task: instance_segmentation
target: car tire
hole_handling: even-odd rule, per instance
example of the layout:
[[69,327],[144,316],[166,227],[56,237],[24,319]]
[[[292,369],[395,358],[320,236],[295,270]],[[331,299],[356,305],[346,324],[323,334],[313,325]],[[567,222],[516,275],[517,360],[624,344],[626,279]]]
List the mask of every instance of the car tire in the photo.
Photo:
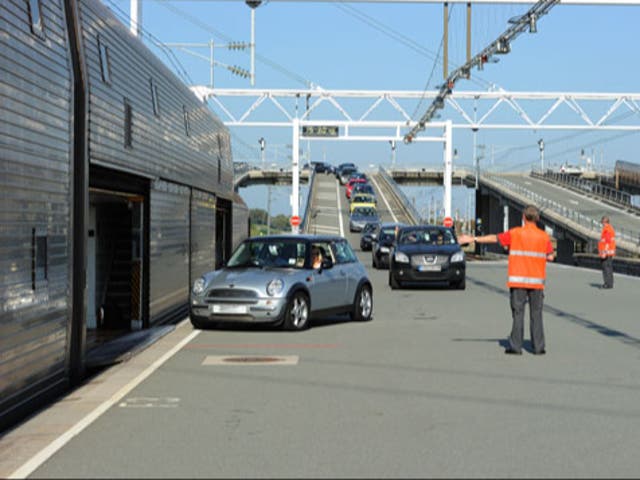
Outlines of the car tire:
[[391,270],[389,273],[389,285],[392,290],[395,290],[401,288],[400,282],[392,275]]
[[214,326],[210,323],[205,321],[203,318],[195,316],[190,316],[190,321],[193,327],[197,329],[206,329],[207,327]]
[[373,307],[373,293],[370,285],[365,284],[360,287],[357,292],[354,301],[352,311],[350,315],[352,320],[361,322],[365,321],[369,321],[372,319]]
[[455,283],[454,284],[455,289],[464,290],[466,289],[466,278],[463,278],[463,279]]
[[283,324],[283,329],[291,331],[300,331],[308,328],[310,315],[310,305],[309,300],[306,294],[300,291],[293,294],[288,303],[285,309]]

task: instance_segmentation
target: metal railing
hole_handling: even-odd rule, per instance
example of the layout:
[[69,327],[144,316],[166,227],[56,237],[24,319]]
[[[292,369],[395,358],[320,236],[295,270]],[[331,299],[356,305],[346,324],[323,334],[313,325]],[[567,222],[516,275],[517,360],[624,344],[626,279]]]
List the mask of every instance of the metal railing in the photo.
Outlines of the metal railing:
[[312,198],[316,170],[312,169],[310,174],[307,197],[305,208],[302,216],[299,230],[303,233],[307,233],[308,225],[313,197]]
[[380,166],[379,167],[378,171],[393,191],[400,201],[407,214],[415,224],[422,224],[426,223],[417,209],[402,190],[388,173],[384,167]]
[[[565,220],[573,223],[590,233],[590,237],[599,238],[602,227],[599,220],[580,213],[557,202],[546,198],[520,185],[514,183],[503,177],[486,172],[482,174],[483,182],[501,185],[511,191],[525,197],[543,211],[549,211],[554,212],[559,215]],[[638,250],[637,246],[640,246],[640,232],[622,228],[616,228],[616,239],[628,242],[637,247],[633,250]]]
[[594,181],[563,173],[553,172],[548,172],[541,173],[532,169],[530,174],[532,177],[542,179],[549,182],[561,184],[577,192],[598,197],[609,201],[638,213],[640,213],[640,208],[634,205],[633,206],[632,195],[628,193],[599,183]]

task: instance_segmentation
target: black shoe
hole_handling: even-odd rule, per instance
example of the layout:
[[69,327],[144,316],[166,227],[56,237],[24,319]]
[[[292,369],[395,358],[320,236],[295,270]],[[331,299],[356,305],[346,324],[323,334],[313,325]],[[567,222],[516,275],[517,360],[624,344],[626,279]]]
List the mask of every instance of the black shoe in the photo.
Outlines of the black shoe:
[[505,354],[520,355],[522,355],[522,352],[511,348],[508,348],[504,350]]
[[546,350],[544,349],[541,350],[536,352],[533,352],[535,356],[536,355],[544,355],[546,354]]
[[604,289],[611,289],[614,287],[604,284],[599,288]]

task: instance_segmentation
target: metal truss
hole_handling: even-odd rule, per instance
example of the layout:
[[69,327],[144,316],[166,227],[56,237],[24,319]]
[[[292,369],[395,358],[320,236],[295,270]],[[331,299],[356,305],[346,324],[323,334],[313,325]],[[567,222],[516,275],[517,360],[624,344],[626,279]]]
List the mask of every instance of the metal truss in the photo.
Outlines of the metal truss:
[[[394,132],[374,138],[381,140],[402,139],[401,129],[407,130],[417,125],[409,113],[421,102],[432,100],[438,96],[438,91],[364,91],[352,90],[222,89],[197,86],[191,89],[202,101],[207,101],[226,126],[291,127],[295,118],[302,125],[324,125],[328,123],[343,127],[342,139],[357,139],[348,128],[392,128]],[[451,120],[453,129],[503,129],[625,131],[640,131],[640,93],[588,93],[481,91],[454,91],[446,100],[442,115]],[[273,105],[280,118],[267,121],[255,119],[267,105]],[[389,114],[388,105],[396,119],[377,120],[383,109]],[[443,122],[429,122],[426,127],[442,128]],[[239,97],[246,99],[242,107],[232,99]],[[315,114],[322,108],[322,118]],[[253,101],[247,108],[246,98]],[[356,108],[352,103],[356,100],[360,102]],[[327,111],[332,111],[333,117],[327,115]],[[269,116],[275,115],[271,107]],[[362,101],[366,107],[362,111]]]

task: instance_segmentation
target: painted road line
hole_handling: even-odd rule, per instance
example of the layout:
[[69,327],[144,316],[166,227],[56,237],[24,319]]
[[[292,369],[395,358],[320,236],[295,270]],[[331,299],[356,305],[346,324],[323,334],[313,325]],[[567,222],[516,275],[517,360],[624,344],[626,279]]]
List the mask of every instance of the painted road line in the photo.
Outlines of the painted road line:
[[383,193],[378,184],[373,176],[371,176],[371,179],[374,183],[377,189],[385,204],[395,223],[399,222],[398,221],[397,218],[393,212],[386,198]]
[[11,474],[8,478],[26,478],[41,465],[74,437],[80,433],[110,408],[116,404],[132,390],[149,376],[187,344],[201,332],[200,330],[195,330],[162,356],[131,381],[73,426],[43,449],[28,461],[21,467]]
[[336,194],[338,209],[338,219],[340,232],[340,236],[344,238],[344,230],[342,216],[342,210],[340,196],[340,185],[338,180],[336,180]]

